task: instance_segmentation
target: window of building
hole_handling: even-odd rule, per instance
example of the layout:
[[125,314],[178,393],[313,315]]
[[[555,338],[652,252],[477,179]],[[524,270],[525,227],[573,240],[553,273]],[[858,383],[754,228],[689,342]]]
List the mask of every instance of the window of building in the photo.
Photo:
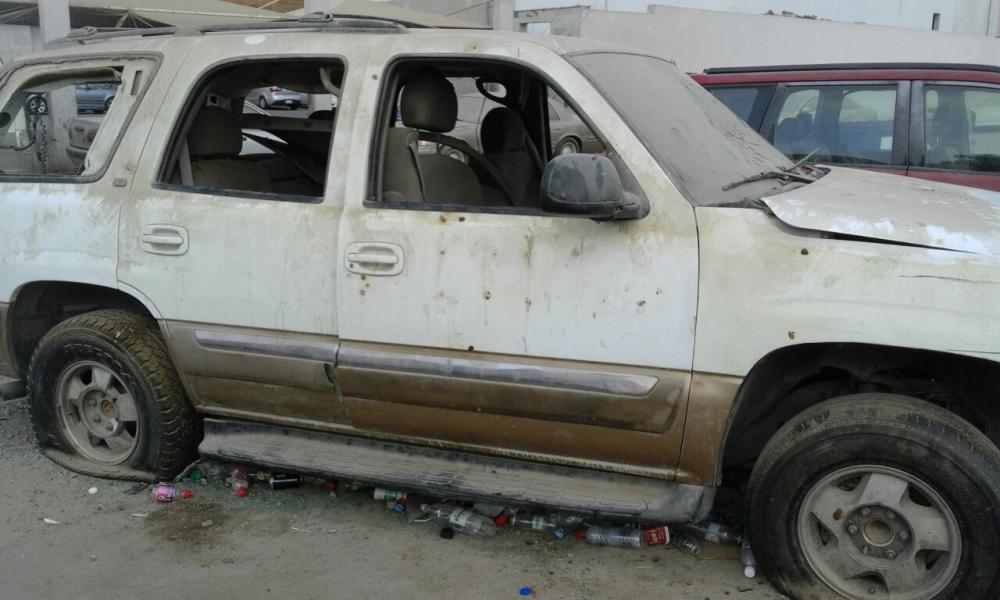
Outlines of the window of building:
[[390,75],[386,99],[383,103],[385,129],[379,151],[375,198],[383,205],[405,208],[425,208],[432,206],[472,206],[484,209],[540,211],[539,188],[545,165],[556,154],[605,152],[605,146],[567,100],[549,87],[545,80],[522,67],[506,63],[461,60],[426,62],[413,60],[397,66]]
[[174,134],[170,152],[161,174],[158,184],[199,193],[310,201],[322,197],[325,187],[328,163],[337,106],[344,74],[343,62],[334,60],[305,60],[301,61],[265,61],[227,66],[213,71],[193,94]]
[[90,180],[102,175],[155,70],[155,63],[147,59],[134,59],[115,63],[69,67],[50,65],[33,65],[13,74],[10,80],[12,92],[7,94],[0,115],[0,178],[6,179],[67,181]]
[[936,85],[927,85],[924,94],[925,117],[924,121],[925,167],[998,173],[1000,169],[1000,90],[986,88]]
[[855,86],[832,85],[811,87],[790,87],[782,100],[772,138],[774,145],[794,161],[810,156],[810,161],[849,164],[887,165],[892,163],[897,88],[893,86]]

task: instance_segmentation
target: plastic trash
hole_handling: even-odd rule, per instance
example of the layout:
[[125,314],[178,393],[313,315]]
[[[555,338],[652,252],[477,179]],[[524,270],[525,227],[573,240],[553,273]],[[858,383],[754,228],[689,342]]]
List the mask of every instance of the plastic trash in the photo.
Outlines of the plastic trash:
[[408,493],[399,491],[376,487],[373,492],[373,498],[376,500],[395,501],[401,499],[405,499]]
[[519,595],[523,597],[530,597],[534,595],[534,591],[532,587],[526,586],[519,589]]
[[687,534],[674,532],[671,538],[670,545],[696,557],[700,552],[701,548],[697,540]]
[[456,531],[472,535],[491,536],[496,534],[498,530],[493,521],[487,517],[479,514],[472,510],[453,506],[442,503],[420,505],[421,511],[427,514],[430,519],[446,521],[449,527]]
[[267,480],[269,485],[272,490],[280,490],[296,488],[300,486],[302,482],[302,476],[295,474],[273,473],[268,476]]
[[594,545],[624,548],[643,548],[654,545],[663,545],[668,543],[670,539],[669,530],[663,526],[646,529],[610,527],[591,527],[586,530],[585,537],[587,542]]
[[744,539],[741,545],[741,561],[744,567],[744,573],[745,577],[750,578],[756,577],[758,565],[748,540]]
[[534,515],[530,513],[515,513],[508,521],[512,528],[541,533],[548,533],[559,539],[564,539],[569,531],[573,531],[571,530],[582,521],[577,517],[561,517],[557,515]]
[[742,545],[743,541],[743,536],[735,529],[721,523],[709,521],[703,521],[698,523],[685,526],[685,530],[698,535],[707,541],[711,543],[723,545]]
[[56,525],[60,524],[60,522],[56,520],[49,518],[43,518],[43,522],[48,525]]
[[95,485],[94,487],[90,487],[87,491],[88,495],[94,496],[98,493],[98,489]]
[[179,498],[189,498],[194,495],[190,490],[178,485],[172,484],[161,483],[153,486],[151,492],[153,499],[157,502],[164,503],[171,502]]
[[247,472],[244,468],[238,467],[232,471],[230,479],[232,488],[238,497],[244,497],[248,495],[249,482]]

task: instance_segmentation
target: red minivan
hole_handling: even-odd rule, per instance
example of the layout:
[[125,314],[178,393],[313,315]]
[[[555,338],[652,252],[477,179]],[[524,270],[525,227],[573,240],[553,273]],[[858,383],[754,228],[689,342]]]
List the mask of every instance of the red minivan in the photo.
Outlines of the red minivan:
[[793,160],[851,166],[1000,191],[1000,67],[968,64],[864,63],[728,68],[709,69],[692,77]]

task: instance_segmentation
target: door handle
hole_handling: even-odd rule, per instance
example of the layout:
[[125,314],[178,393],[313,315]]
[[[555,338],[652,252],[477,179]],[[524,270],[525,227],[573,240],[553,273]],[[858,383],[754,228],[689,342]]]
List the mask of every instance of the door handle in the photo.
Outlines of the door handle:
[[182,255],[186,253],[188,248],[188,239],[187,230],[180,226],[165,224],[143,226],[140,240],[142,249],[147,253],[166,255]]
[[403,249],[397,244],[378,242],[356,242],[348,245],[345,254],[345,261],[346,267],[349,272],[365,275],[384,276],[393,276],[402,272],[404,265],[404,256]]

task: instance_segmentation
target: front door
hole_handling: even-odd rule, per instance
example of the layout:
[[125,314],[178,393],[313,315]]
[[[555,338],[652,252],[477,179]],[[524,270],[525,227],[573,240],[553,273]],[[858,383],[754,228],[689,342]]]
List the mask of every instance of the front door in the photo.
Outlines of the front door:
[[[671,474],[679,449],[692,357],[697,278],[696,234],[691,208],[669,184],[636,139],[583,77],[555,55],[530,49],[539,71],[524,69],[523,77],[545,81],[540,72],[552,77],[526,102],[544,112],[546,89],[562,89],[563,99],[622,161],[652,205],[648,217],[635,221],[599,222],[511,206],[463,205],[462,193],[480,197],[478,190],[455,191],[448,199],[426,197],[424,202],[391,202],[377,191],[369,202],[354,194],[346,203],[339,236],[338,302],[341,343],[336,374],[354,427],[373,434],[399,436],[444,446],[594,466]],[[392,72],[375,71],[367,78],[361,102],[394,112],[402,81]],[[434,175],[442,169],[457,187],[473,160],[466,157],[461,167],[425,157],[422,143],[416,151],[423,166],[424,191],[432,189]],[[406,72],[427,73],[426,67],[453,80],[478,76],[465,61],[459,68],[427,60]],[[534,131],[544,158],[552,153],[553,132]],[[482,76],[510,72],[511,64],[484,61]],[[523,122],[544,125],[545,113],[522,106]],[[401,123],[419,130],[423,124],[407,117],[405,98]],[[386,156],[385,169],[409,167]],[[448,131],[435,114],[426,125]],[[516,136],[499,150],[521,148]],[[376,159],[383,146],[372,143]],[[492,152],[484,136],[484,153]]]

